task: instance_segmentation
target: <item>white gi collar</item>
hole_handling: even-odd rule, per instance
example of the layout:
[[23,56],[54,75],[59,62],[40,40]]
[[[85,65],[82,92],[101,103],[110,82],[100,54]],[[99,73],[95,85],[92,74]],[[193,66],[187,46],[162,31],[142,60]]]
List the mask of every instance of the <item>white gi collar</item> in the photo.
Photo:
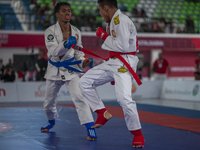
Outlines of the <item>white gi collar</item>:
[[112,19],[113,21],[113,17],[114,19],[117,15],[121,14],[121,10],[119,9],[118,9],[113,16]]
[[[63,41],[63,36],[61,28],[58,21],[57,21],[56,25],[54,26],[56,26],[56,30],[57,30],[55,33],[56,38],[57,38],[59,43]],[[71,31],[71,36],[75,36],[75,33],[73,29],[71,24],[70,23]]]

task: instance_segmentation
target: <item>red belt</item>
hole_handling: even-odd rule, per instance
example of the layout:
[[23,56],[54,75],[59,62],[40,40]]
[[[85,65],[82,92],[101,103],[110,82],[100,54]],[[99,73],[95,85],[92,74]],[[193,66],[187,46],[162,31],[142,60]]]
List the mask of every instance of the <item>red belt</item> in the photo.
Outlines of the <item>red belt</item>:
[[135,55],[135,52],[128,53],[124,53],[114,52],[110,51],[109,53],[109,57],[111,58],[115,57],[122,61],[127,68],[130,72],[136,81],[138,85],[141,85],[143,83],[141,81],[135,72],[127,62],[121,55]]
[[114,52],[110,51],[109,54],[109,58],[106,59],[101,57],[102,56],[99,56],[88,50],[84,48],[82,48],[73,44],[72,47],[73,48],[80,51],[84,52],[97,57],[100,58],[102,58],[104,60],[109,60],[107,59],[115,57],[117,58],[123,62],[132,75],[136,81],[138,85],[141,85],[142,83],[137,75],[131,67],[127,62],[121,55],[135,55],[135,52],[125,53]]
[[111,58],[115,57],[119,55],[135,55],[135,52],[125,53],[117,52],[109,51],[109,58]]

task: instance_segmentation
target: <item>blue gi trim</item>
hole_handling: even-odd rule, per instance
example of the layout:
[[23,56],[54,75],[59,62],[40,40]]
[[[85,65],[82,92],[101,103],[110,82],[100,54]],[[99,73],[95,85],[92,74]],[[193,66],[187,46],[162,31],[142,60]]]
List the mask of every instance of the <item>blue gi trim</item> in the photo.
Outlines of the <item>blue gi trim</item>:
[[54,66],[58,68],[61,67],[63,67],[67,69],[75,72],[83,73],[85,73],[81,71],[69,66],[70,65],[74,65],[79,64],[83,61],[79,60],[77,61],[73,61],[74,59],[74,57],[73,57],[69,59],[61,62],[60,61],[56,62],[54,62],[49,59],[49,62]]

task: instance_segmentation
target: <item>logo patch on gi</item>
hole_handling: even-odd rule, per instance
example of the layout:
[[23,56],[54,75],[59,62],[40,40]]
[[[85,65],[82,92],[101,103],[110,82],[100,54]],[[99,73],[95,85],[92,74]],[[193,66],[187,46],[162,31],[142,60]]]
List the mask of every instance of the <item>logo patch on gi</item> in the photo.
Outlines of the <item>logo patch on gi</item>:
[[50,36],[49,34],[47,38],[50,42],[51,41],[55,38],[54,37],[51,33]]
[[119,19],[119,15],[117,15],[114,19],[115,26],[116,25],[120,23]]
[[64,81],[65,77],[64,74],[63,76],[62,74],[61,77]]
[[77,33],[75,36],[77,41],[79,38]]
[[112,32],[113,37],[116,37],[116,33],[113,29]]
[[124,73],[128,71],[127,70],[125,67],[122,67],[118,69],[118,72]]

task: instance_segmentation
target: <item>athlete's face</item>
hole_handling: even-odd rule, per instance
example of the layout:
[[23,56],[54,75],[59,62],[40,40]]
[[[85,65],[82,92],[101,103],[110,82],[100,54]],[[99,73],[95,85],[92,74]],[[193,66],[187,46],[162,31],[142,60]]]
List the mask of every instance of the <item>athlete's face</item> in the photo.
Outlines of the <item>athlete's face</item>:
[[108,6],[104,5],[103,6],[99,5],[98,7],[100,12],[101,17],[103,17],[106,23],[110,23],[110,20],[108,14],[108,8],[107,10]]
[[59,21],[65,22],[66,23],[70,22],[71,14],[71,8],[67,5],[62,5],[60,8],[59,12],[57,13],[56,14],[57,17]]

